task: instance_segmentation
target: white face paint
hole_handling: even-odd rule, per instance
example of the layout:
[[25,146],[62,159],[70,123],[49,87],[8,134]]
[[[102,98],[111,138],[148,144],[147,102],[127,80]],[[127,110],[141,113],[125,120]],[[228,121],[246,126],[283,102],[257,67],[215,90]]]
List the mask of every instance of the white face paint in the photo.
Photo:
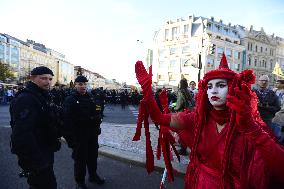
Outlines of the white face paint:
[[223,79],[213,79],[209,81],[207,85],[207,93],[209,101],[214,108],[217,109],[223,109],[225,104],[226,104],[226,100],[228,92],[228,87],[227,80]]

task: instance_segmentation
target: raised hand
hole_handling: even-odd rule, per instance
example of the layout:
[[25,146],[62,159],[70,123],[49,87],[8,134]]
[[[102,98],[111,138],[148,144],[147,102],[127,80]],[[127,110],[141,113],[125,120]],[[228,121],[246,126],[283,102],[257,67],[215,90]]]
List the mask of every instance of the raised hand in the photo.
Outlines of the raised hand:
[[235,87],[234,90],[235,94],[234,96],[230,95],[227,96],[227,106],[231,109],[236,112],[236,121],[239,129],[243,131],[247,130],[251,130],[247,127],[250,127],[250,123],[251,123],[253,119],[252,116],[252,110],[250,100],[251,100],[250,93],[251,91],[246,84],[241,84],[241,88],[239,87]]
[[150,66],[149,71],[149,75],[147,72],[144,66],[142,61],[137,61],[135,65],[135,69],[136,77],[138,81],[141,86],[144,97],[145,98],[150,96],[151,94],[152,96],[152,66]]

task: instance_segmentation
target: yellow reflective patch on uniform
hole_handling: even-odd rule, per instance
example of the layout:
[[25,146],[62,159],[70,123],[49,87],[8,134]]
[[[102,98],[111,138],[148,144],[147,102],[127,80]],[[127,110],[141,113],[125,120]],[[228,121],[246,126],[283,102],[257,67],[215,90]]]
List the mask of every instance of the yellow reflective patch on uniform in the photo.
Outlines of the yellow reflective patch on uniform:
[[101,106],[100,105],[96,105],[96,111],[101,111]]

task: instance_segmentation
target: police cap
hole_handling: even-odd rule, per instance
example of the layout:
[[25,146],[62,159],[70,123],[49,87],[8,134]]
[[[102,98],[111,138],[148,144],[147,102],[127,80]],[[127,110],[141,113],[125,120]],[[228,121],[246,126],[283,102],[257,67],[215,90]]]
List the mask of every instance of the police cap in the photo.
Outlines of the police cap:
[[54,76],[53,71],[48,68],[44,66],[40,66],[35,68],[31,71],[31,75],[38,75],[49,74],[53,76]]
[[80,75],[76,77],[78,78],[75,79],[75,82],[88,82],[87,78],[84,76]]

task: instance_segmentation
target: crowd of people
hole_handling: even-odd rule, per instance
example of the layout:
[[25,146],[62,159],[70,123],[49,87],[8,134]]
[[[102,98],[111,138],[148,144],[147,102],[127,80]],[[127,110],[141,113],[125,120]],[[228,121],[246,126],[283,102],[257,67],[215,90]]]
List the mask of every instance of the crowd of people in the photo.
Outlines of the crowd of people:
[[[284,113],[284,80],[277,80],[273,89],[268,88],[269,78],[266,74],[258,78],[256,89],[251,87],[254,82],[254,77],[251,71],[246,70],[241,73],[236,73],[228,68],[227,61],[223,54],[219,69],[209,71],[199,83],[198,90],[194,81],[188,83],[186,79],[181,79],[176,92],[162,88],[153,93],[151,75],[146,72],[142,62],[136,62],[136,75],[143,91],[109,90],[101,88],[87,89],[87,78],[80,75],[75,79],[74,85],[67,87],[56,84],[50,89],[53,76],[53,72],[48,68],[43,66],[34,68],[31,72],[30,82],[9,88],[0,87],[0,102],[10,104],[11,125],[12,129],[11,140],[11,152],[17,156],[19,166],[23,169],[22,176],[27,177],[27,181],[31,189],[57,189],[57,184],[53,169],[54,153],[60,150],[61,142],[66,142],[72,150],[72,158],[74,162],[74,177],[77,189],[86,189],[85,178],[87,170],[89,174],[89,181],[98,184],[104,184],[105,180],[97,174],[98,137],[101,133],[100,125],[104,116],[105,103],[120,104],[123,110],[128,104],[137,105],[143,101],[147,110],[157,127],[168,127],[178,134],[180,147],[179,154],[187,155],[190,150],[190,161],[185,178],[185,188],[277,188],[284,179],[283,166],[278,163],[283,161],[284,155],[283,143]],[[165,114],[158,95],[167,90],[167,101],[171,111]]]

